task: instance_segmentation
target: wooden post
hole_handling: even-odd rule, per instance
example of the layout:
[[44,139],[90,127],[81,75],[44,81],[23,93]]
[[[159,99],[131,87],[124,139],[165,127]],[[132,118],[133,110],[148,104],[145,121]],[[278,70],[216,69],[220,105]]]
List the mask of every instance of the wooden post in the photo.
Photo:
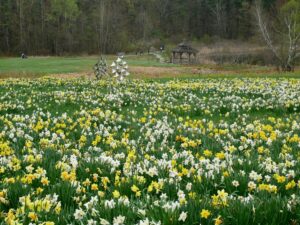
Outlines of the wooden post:
[[172,63],[174,63],[176,55],[175,51],[174,53],[173,51]]

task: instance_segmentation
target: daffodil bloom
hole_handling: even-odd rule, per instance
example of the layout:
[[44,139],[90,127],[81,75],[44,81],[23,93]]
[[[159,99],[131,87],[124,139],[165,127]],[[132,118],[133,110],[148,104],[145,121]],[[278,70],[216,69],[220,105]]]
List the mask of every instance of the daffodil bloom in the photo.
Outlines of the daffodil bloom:
[[112,193],[114,198],[119,198],[120,196],[120,195],[119,191],[116,190]]
[[218,217],[214,219],[214,224],[217,225],[221,225],[223,222],[220,215],[219,217],[218,215]]
[[211,212],[209,210],[203,209],[202,210],[200,213],[201,218],[208,219],[208,218],[211,214]]
[[29,212],[28,215],[28,219],[29,217],[31,221],[34,222],[38,220],[38,217],[36,213],[34,212]]

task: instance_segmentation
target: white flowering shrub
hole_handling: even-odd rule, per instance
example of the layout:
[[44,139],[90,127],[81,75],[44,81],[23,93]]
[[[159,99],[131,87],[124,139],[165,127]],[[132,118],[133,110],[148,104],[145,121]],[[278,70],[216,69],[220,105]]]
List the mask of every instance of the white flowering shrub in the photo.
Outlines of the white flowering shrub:
[[94,73],[96,77],[97,80],[99,80],[103,78],[108,75],[108,68],[106,60],[101,56],[101,57],[98,62],[94,66]]
[[118,57],[116,61],[115,61],[111,64],[112,72],[113,77],[117,79],[119,81],[123,81],[125,77],[129,76],[131,74],[128,71],[128,66],[127,62],[123,59],[123,56],[119,56],[121,57]]

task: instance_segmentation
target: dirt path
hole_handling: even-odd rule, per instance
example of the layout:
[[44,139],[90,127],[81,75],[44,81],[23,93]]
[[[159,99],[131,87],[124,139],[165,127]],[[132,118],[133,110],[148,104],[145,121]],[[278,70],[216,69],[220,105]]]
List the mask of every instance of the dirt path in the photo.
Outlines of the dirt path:
[[[191,67],[130,67],[129,72],[130,70],[131,77],[136,78],[155,78],[174,77],[178,77],[183,75],[194,74],[193,70],[195,70]],[[51,77],[67,79],[68,78],[79,78],[83,77],[88,78],[94,78],[94,74],[92,72],[90,73],[85,72],[83,73],[77,73],[59,74],[55,74],[51,75]]]

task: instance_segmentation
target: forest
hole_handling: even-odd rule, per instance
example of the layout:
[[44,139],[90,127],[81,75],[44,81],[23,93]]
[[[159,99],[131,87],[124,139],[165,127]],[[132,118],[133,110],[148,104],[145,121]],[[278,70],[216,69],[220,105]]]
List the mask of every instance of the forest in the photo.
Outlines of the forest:
[[[223,39],[247,41],[257,34],[257,27],[253,14],[253,0],[247,0],[118,0],[0,0],[0,55],[18,55],[23,52],[33,55],[56,55],[81,54],[114,53],[120,51],[134,51],[138,48],[146,48],[164,43],[177,43],[185,39],[192,41],[216,37]],[[276,12],[284,1],[264,0],[263,5],[265,11],[271,14]]]

